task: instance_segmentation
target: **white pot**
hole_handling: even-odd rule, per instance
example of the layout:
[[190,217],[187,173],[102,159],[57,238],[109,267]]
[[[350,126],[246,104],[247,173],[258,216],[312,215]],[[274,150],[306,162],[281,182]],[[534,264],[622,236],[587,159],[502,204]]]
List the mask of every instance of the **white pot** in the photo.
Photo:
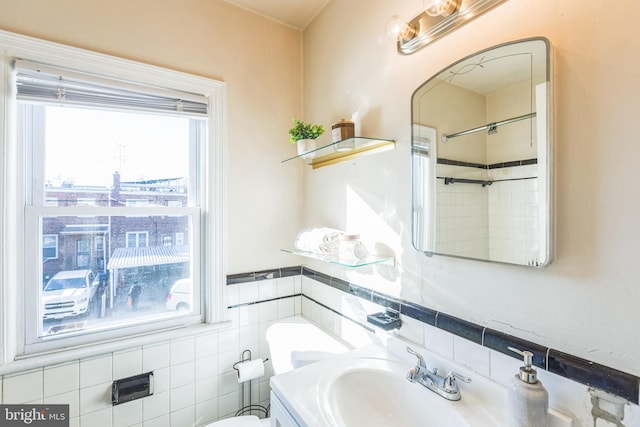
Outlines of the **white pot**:
[[297,146],[298,154],[304,158],[312,158],[316,155],[314,151],[316,148],[316,143],[315,139],[304,139],[296,141]]

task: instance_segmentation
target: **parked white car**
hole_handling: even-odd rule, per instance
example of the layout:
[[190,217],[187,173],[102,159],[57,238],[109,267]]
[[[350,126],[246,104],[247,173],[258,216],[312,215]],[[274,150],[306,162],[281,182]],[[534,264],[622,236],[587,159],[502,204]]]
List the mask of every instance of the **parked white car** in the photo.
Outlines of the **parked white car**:
[[166,304],[165,305],[168,310],[179,310],[190,311],[192,307],[192,282],[190,278],[178,279],[172,286],[167,296]]
[[43,291],[44,319],[59,319],[87,314],[91,309],[97,289],[98,279],[92,271],[86,270],[71,270],[58,272],[51,278],[45,286]]

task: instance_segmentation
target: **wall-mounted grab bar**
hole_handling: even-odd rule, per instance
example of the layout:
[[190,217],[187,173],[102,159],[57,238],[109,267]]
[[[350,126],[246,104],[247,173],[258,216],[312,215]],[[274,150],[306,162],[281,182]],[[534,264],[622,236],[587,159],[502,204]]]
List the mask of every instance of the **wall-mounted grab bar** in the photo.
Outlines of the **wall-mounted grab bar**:
[[441,140],[444,144],[450,139],[473,133],[485,130],[488,130],[488,134],[493,134],[497,133],[497,127],[519,121],[524,120],[531,118],[536,117],[536,112],[531,113],[523,115],[504,120],[497,122],[490,123],[483,126],[451,134],[450,135],[444,134],[441,136]]

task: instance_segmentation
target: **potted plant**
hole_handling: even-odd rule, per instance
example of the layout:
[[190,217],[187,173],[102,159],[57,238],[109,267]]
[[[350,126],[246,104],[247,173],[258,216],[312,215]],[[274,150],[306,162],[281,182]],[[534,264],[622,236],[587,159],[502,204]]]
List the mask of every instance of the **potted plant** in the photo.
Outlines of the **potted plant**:
[[315,149],[315,139],[324,133],[324,129],[322,125],[313,125],[309,123],[305,123],[297,119],[293,119],[294,125],[288,132],[290,136],[289,143],[297,143],[298,155],[303,155],[305,152],[310,154],[302,157],[313,157],[313,153],[308,153]]

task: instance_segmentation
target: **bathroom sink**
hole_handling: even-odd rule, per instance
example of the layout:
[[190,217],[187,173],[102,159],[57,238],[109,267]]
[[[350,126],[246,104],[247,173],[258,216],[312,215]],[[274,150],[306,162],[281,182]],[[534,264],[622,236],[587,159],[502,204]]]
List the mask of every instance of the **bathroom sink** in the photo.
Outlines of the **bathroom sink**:
[[504,388],[491,386],[488,393],[478,393],[478,388],[484,388],[483,381],[479,379],[462,387],[462,398],[458,401],[449,401],[420,385],[407,380],[406,375],[413,365],[413,355],[407,360],[379,346],[365,348],[351,351],[271,378],[271,389],[300,427],[387,427],[391,426],[416,427],[492,427],[506,424],[504,411],[495,408],[506,403],[506,392]]
[[469,425],[453,406],[441,397],[417,384],[405,380],[406,365],[379,359],[361,358],[353,360],[351,366],[334,378],[328,386],[325,396],[332,424],[336,426],[354,426],[365,425],[371,427],[403,426],[468,427]]
[[[406,375],[416,362],[415,356],[407,352],[407,343],[393,336],[387,336],[384,345],[374,344],[333,356],[288,372],[273,376],[270,381],[271,389],[272,419],[277,425],[303,427],[492,427],[507,425],[507,388],[432,353],[424,353],[426,365],[431,368],[437,367],[440,373],[452,371],[471,378],[472,382],[459,384],[461,391],[461,400],[450,401],[420,385],[407,380]],[[574,424],[571,418],[550,409],[549,427],[570,427]]]

